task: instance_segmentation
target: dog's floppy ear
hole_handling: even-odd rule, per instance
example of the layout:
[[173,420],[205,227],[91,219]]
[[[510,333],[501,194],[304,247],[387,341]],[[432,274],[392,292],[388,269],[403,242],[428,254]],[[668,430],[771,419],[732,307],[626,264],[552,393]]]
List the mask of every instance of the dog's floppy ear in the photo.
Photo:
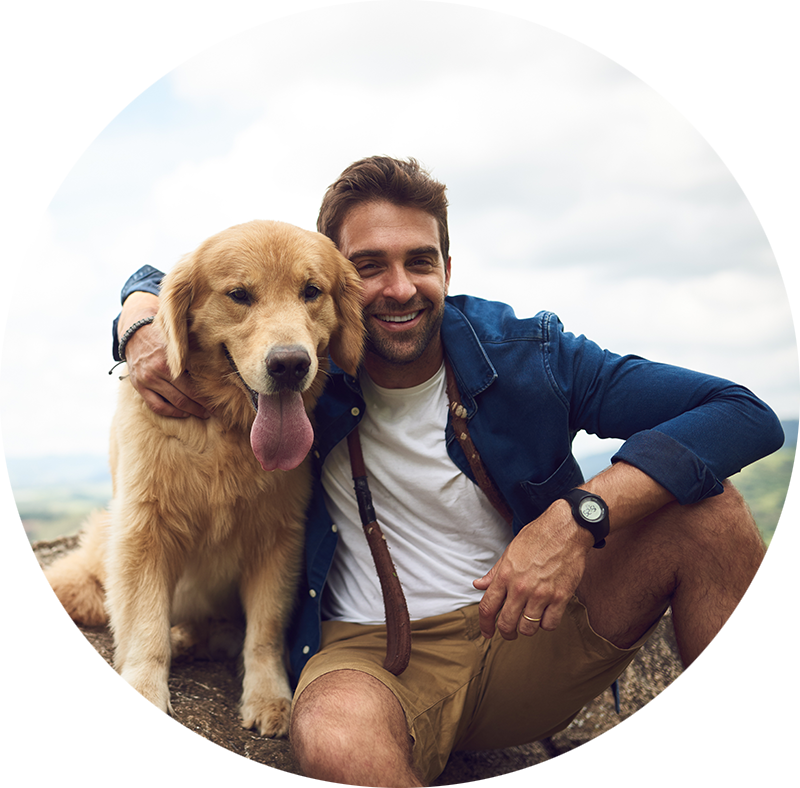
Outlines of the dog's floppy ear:
[[164,279],[160,295],[159,318],[165,340],[167,360],[171,375],[176,378],[184,372],[187,366],[189,345],[189,309],[194,296],[194,279],[191,262],[194,254],[182,258]]
[[339,321],[338,329],[330,339],[329,352],[335,364],[350,375],[355,375],[363,357],[365,331],[362,308],[362,287],[361,280],[352,263],[337,251],[332,250],[339,273],[333,293]]

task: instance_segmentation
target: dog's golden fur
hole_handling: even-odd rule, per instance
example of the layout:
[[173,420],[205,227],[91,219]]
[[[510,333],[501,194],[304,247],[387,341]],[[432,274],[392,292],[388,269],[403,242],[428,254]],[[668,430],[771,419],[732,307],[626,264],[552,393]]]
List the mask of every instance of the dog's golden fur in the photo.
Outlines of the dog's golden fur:
[[[180,262],[165,279],[156,323],[166,340],[169,367],[174,377],[187,369],[199,395],[212,405],[213,415],[209,420],[165,418],[152,412],[126,379],[122,382],[110,440],[114,498],[108,512],[91,517],[78,549],[47,570],[50,583],[74,620],[94,626],[109,620],[115,638],[115,665],[123,677],[162,710],[171,711],[167,682],[173,646],[206,620],[243,610],[246,621],[243,655],[242,723],[269,737],[287,733],[291,696],[283,664],[283,632],[293,601],[302,553],[304,512],[311,484],[307,459],[294,470],[264,471],[251,448],[250,433],[255,417],[252,392],[272,396],[285,387],[300,390],[306,411],[310,413],[324,385],[328,352],[339,366],[354,374],[361,357],[363,338],[359,277],[326,237],[276,222],[252,222],[222,231]],[[308,371],[302,364],[286,385],[269,373],[268,361],[275,348],[308,354]]]

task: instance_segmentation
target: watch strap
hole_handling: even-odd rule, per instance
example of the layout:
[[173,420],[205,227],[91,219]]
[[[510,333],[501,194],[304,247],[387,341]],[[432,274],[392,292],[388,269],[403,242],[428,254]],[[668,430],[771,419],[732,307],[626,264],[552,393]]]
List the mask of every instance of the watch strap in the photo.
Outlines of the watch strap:
[[[569,501],[573,516],[578,525],[591,533],[595,540],[594,548],[601,548],[605,546],[605,539],[608,535],[610,530],[608,507],[601,497],[586,490],[575,488],[559,498]],[[584,517],[580,510],[580,503],[589,497],[599,503],[604,511],[604,515],[600,520],[592,521]]]

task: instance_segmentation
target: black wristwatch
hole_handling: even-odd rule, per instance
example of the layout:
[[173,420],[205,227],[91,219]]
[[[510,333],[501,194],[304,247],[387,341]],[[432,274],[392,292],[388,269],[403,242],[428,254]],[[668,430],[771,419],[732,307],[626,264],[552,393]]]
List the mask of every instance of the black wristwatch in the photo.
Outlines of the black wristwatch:
[[605,539],[610,531],[608,508],[606,504],[600,496],[579,488],[575,488],[565,495],[560,497],[570,503],[573,515],[578,525],[590,532],[595,540],[594,548],[601,548],[605,546]]

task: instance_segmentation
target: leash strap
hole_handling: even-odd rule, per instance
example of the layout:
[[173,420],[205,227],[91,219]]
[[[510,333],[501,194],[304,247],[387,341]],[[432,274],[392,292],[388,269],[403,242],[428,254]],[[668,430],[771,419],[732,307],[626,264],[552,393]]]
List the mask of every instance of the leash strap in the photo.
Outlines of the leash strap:
[[456,437],[459,441],[479,487],[502,517],[511,525],[513,519],[513,514],[510,508],[490,477],[470,436],[466,418],[467,412],[462,404],[453,372],[448,360],[445,357],[446,388],[449,404],[450,415]]
[[410,659],[411,647],[410,620],[405,597],[389,552],[387,542],[377,522],[369,488],[357,426],[349,435],[347,439],[356,496],[362,525],[377,571],[383,597],[387,631],[387,649],[384,665],[385,669],[395,675],[400,675],[406,668]]
[[[378,525],[369,487],[357,426],[348,436],[347,440],[355,491],[361,522],[377,571],[383,597],[387,629],[387,651],[383,667],[395,675],[400,675],[408,665],[411,649],[410,621],[406,600],[388,549],[386,539]],[[462,404],[450,363],[445,358],[446,386],[451,420],[457,437],[480,488],[501,516],[511,525],[513,513],[491,479],[469,434],[466,418],[467,413]]]

